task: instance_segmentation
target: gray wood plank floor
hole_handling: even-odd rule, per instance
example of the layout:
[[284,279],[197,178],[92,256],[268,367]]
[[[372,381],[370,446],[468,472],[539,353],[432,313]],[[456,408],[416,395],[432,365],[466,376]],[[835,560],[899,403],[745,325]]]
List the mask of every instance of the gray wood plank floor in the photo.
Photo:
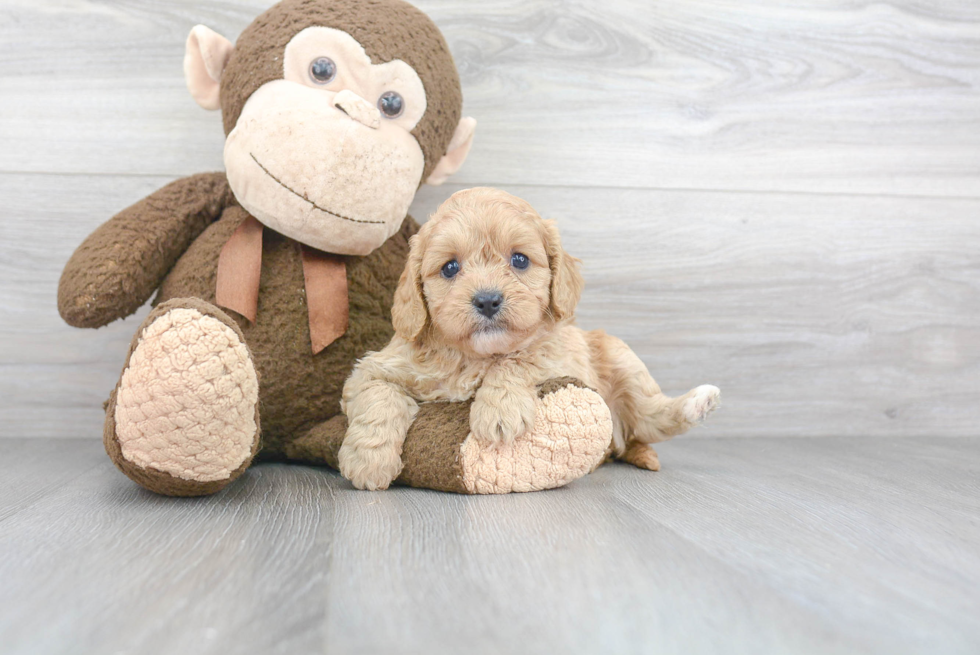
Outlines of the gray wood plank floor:
[[852,2],[573,0],[415,0],[443,29],[460,69],[467,113],[480,120],[473,154],[451,185],[422,189],[411,212],[421,220],[454,190],[473,185],[499,186],[525,197],[560,224],[568,251],[584,259],[587,284],[579,324],[626,338],[670,393],[707,381],[723,387],[726,406],[695,436],[659,446],[665,469],[657,475],[614,464],[553,493],[475,498],[404,489],[377,494],[355,492],[334,471],[262,464],[221,495],[199,500],[167,499],[143,492],[114,469],[101,449],[102,402],[116,380],[132,333],[146,312],[98,331],[71,330],[55,314],[55,292],[62,265],[85,236],[114,213],[178,176],[222,168],[221,120],[189,99],[181,74],[184,38],[194,23],[205,23],[233,39],[271,0],[3,0],[0,10],[0,435],[0,497],[0,653],[578,653],[980,653],[980,319],[980,5],[971,0]]
[[402,488],[380,493],[356,492],[332,470],[286,465],[258,465],[228,490],[205,499],[173,499],[149,495],[116,471],[93,440],[0,439],[0,653],[461,653],[977,653],[980,639],[980,439],[700,439],[691,437],[660,445],[664,471],[652,473],[612,464],[559,491],[500,497],[466,497]]

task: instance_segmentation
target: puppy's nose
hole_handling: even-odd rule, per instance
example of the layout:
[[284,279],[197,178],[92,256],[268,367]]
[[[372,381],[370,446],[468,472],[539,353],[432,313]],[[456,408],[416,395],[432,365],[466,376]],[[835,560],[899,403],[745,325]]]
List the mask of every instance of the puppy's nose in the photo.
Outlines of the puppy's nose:
[[473,297],[472,302],[478,312],[488,318],[492,318],[498,313],[503,302],[503,297],[501,293],[497,291],[479,291]]

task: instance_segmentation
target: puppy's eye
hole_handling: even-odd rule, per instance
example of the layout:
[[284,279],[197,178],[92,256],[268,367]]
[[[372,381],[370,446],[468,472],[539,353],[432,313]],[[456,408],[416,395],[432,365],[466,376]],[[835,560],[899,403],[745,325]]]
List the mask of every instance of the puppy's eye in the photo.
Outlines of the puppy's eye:
[[460,265],[457,260],[451,260],[443,265],[441,272],[444,278],[449,279],[453,278],[460,270]]
[[521,253],[513,253],[511,260],[511,265],[515,268],[520,270],[524,270],[528,268],[530,262],[529,258],[525,255]]
[[333,60],[327,57],[319,57],[311,62],[309,71],[311,79],[318,84],[326,84],[332,81],[336,75],[336,66]]

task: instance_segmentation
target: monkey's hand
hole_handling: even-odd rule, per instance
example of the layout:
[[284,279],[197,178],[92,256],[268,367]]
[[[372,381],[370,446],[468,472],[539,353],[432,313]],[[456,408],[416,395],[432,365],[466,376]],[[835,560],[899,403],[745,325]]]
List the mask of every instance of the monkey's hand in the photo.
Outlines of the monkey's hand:
[[59,283],[58,310],[67,323],[76,327],[100,327],[134,312],[147,301],[179,258],[208,225],[218,218],[233,198],[225,173],[205,173],[177,180],[124,210],[102,225],[79,246],[66,265]]
[[470,412],[470,426],[473,437],[486,443],[501,443],[509,445],[516,439],[530,432],[534,428],[535,414],[535,389],[521,386],[501,386],[484,384],[477,391]]

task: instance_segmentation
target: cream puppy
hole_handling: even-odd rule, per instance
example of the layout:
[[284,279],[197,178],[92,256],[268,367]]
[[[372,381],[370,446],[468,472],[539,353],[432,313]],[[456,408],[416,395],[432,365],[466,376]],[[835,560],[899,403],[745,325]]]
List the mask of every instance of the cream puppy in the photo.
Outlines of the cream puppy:
[[700,423],[719,403],[719,388],[705,384],[676,399],[665,396],[640,359],[620,340],[600,330],[586,332],[574,326],[574,311],[583,286],[577,260],[563,251],[555,222],[543,220],[527,202],[499,190],[477,188],[454,193],[411,240],[410,254],[395,295],[392,317],[396,334],[388,346],[361,359],[344,386],[342,403],[349,427],[339,454],[340,471],[359,489],[385,489],[400,474],[402,445],[421,401],[473,401],[470,414],[472,438],[508,444],[533,428],[537,385],[554,377],[573,376],[599,392],[613,413],[613,455],[639,467],[658,471],[659,459],[649,444],[669,439]]

